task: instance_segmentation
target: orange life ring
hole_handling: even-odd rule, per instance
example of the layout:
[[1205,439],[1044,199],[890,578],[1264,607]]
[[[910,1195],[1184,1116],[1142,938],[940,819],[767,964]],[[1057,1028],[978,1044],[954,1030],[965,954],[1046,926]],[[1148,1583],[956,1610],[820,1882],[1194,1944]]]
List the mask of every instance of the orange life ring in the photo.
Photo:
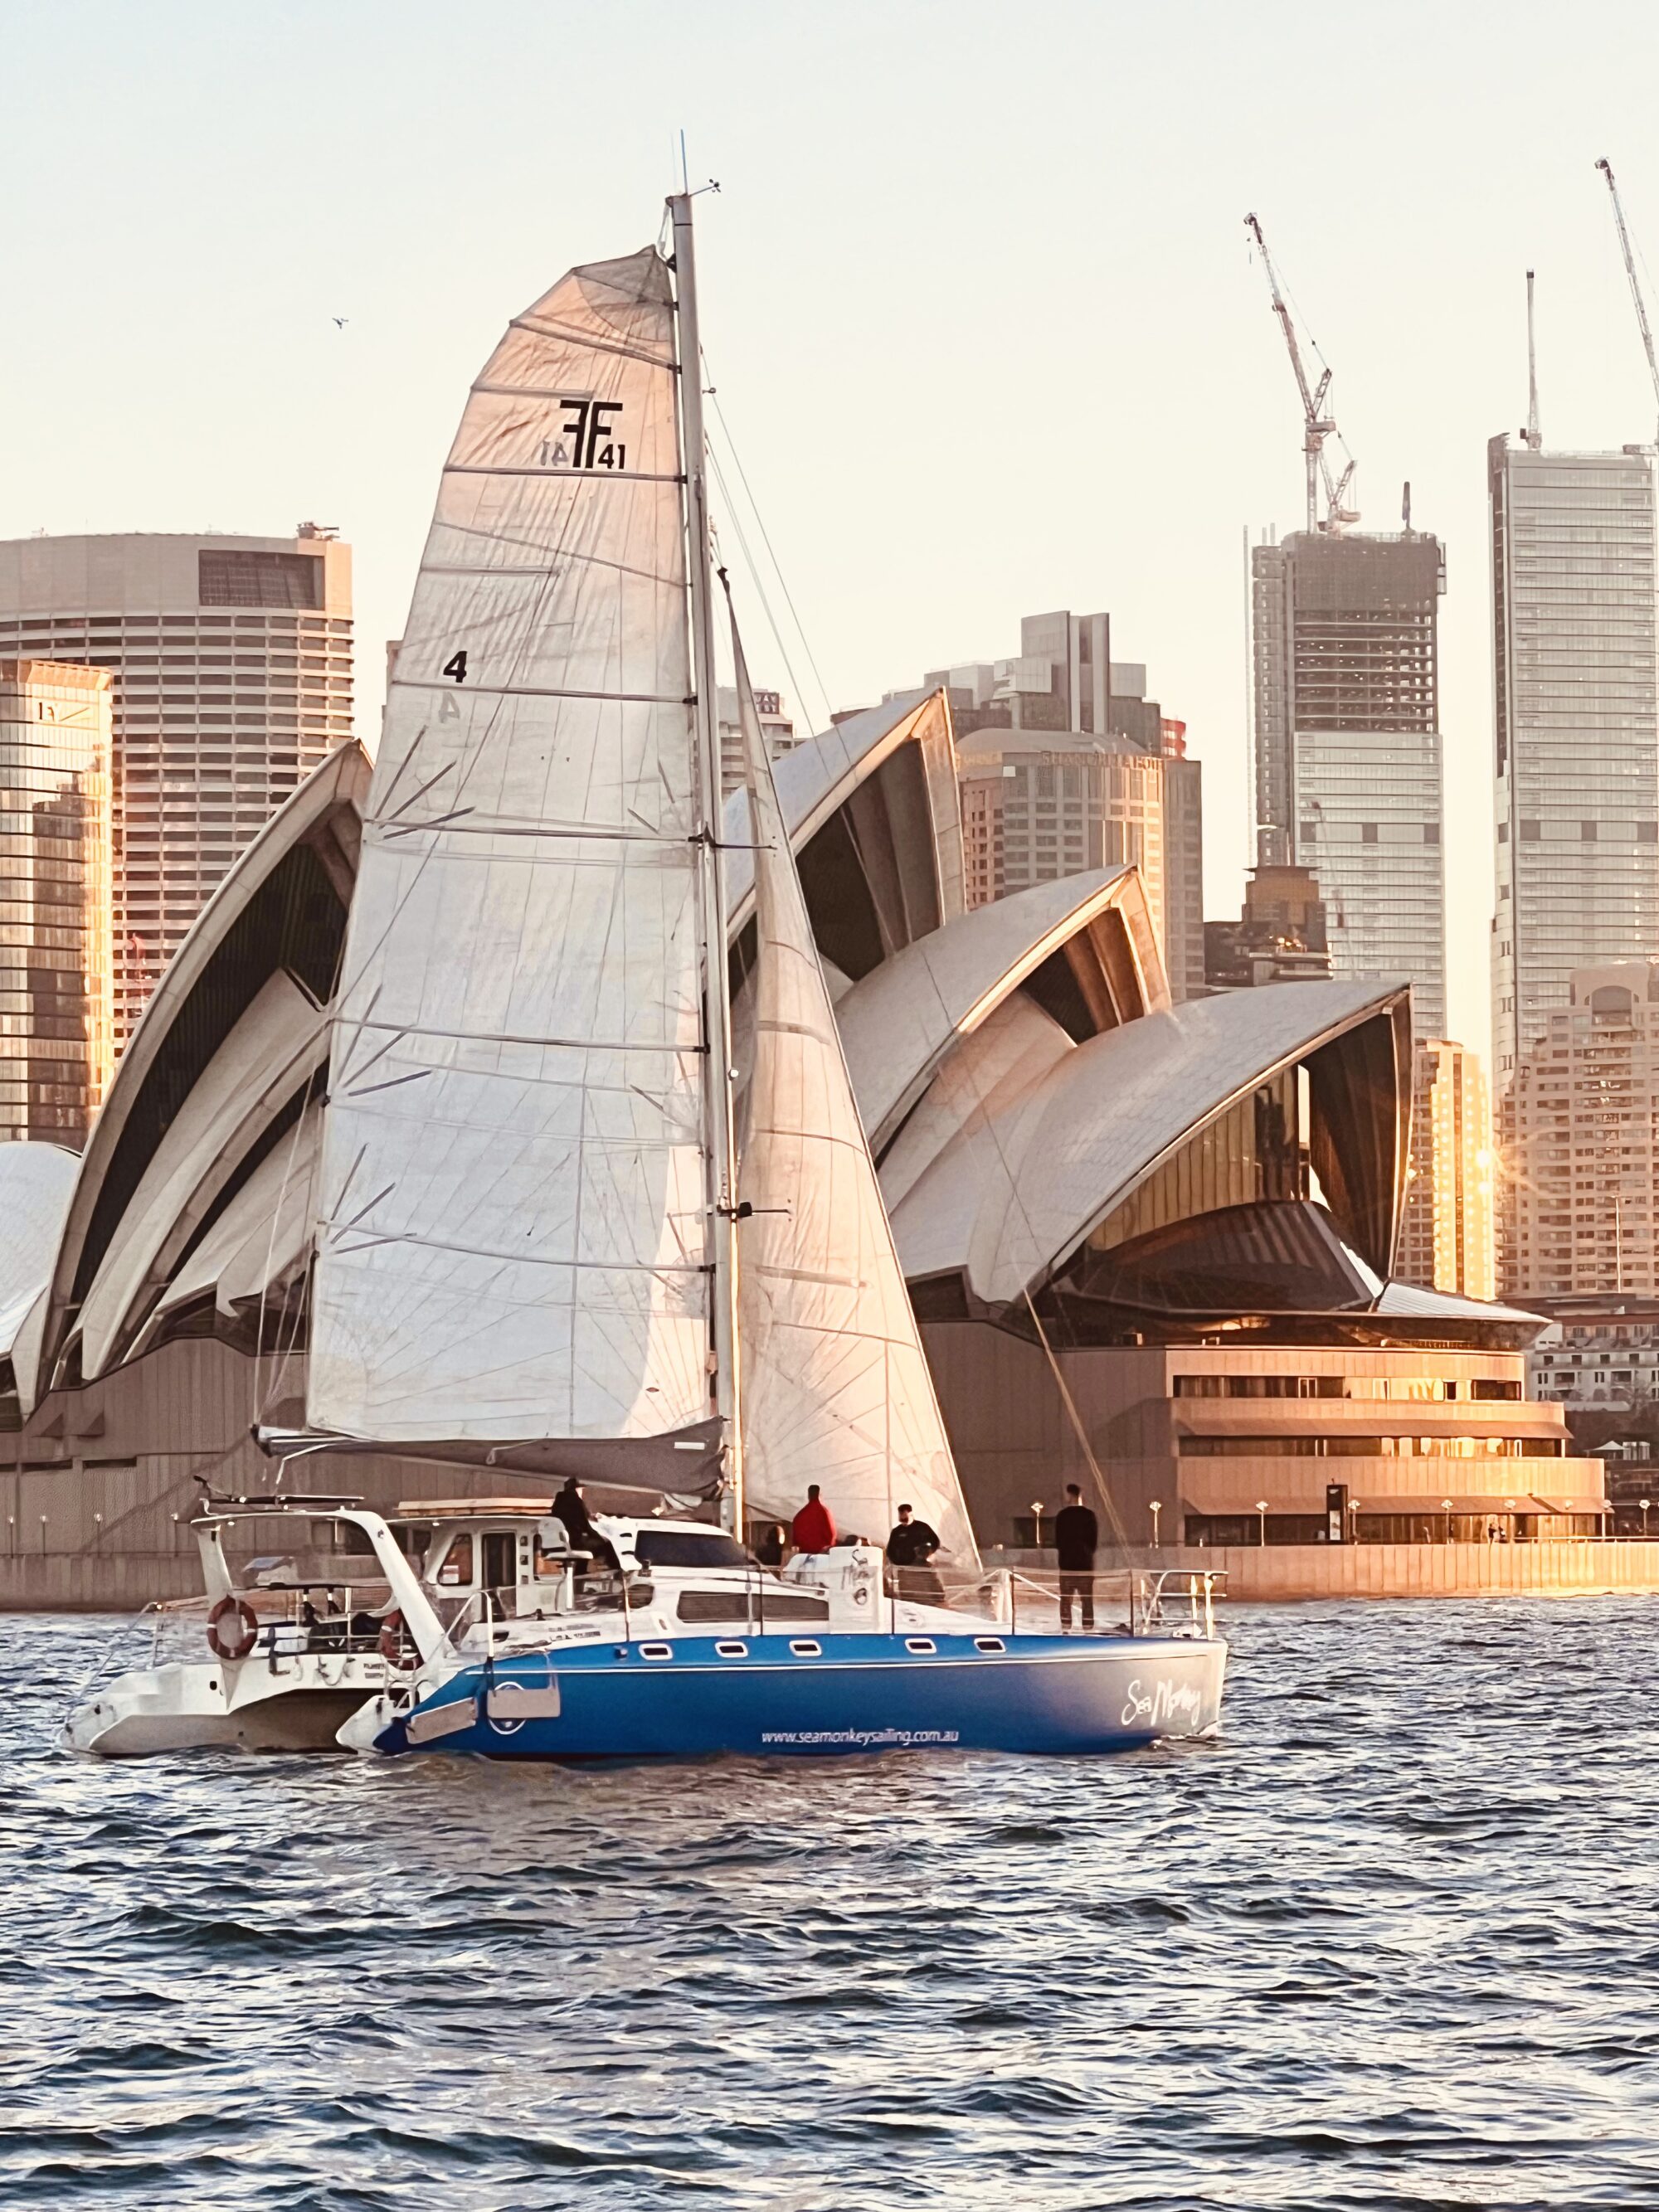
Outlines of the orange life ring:
[[386,1614],[383,1620],[379,1639],[379,1649],[381,1656],[389,1664],[400,1664],[403,1657],[403,1639],[404,1619],[400,1610],[394,1608]]
[[[245,1659],[253,1650],[260,1628],[259,1618],[245,1599],[235,1595],[225,1595],[214,1606],[209,1618],[206,1638],[214,1654],[222,1661],[233,1662]],[[221,1635],[221,1626],[234,1614],[240,1624],[240,1634],[228,1642]]]

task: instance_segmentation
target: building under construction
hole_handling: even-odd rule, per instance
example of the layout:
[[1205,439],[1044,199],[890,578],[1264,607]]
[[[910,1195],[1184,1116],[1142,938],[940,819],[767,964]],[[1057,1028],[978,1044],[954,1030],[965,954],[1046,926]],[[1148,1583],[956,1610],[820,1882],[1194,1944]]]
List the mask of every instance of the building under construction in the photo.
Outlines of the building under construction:
[[1408,531],[1393,537],[1313,531],[1256,547],[1252,556],[1255,787],[1258,860],[1268,865],[1297,864],[1315,872],[1324,902],[1334,975],[1398,975],[1412,981],[1416,1033],[1437,1036],[1443,1028],[1445,952],[1441,755],[1437,672],[1437,609],[1444,582],[1443,551],[1434,536]]
[[[1338,977],[1389,974],[1410,980],[1417,1036],[1439,1037],[1445,1018],[1445,944],[1437,647],[1438,600],[1444,589],[1444,554],[1436,538],[1412,530],[1408,484],[1399,535],[1349,534],[1359,514],[1350,496],[1355,470],[1328,404],[1333,371],[1297,328],[1257,216],[1245,217],[1253,249],[1261,260],[1302,405],[1306,529],[1255,550],[1251,580],[1255,806],[1259,863],[1303,866],[1316,873],[1325,908],[1332,971]],[[1335,468],[1327,449],[1334,441],[1343,463]]]

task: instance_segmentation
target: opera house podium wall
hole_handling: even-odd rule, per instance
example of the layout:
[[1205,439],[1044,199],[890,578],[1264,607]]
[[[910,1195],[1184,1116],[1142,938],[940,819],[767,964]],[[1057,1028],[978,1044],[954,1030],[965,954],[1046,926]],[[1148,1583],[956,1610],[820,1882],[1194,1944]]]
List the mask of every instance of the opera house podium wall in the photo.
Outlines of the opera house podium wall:
[[[1156,933],[1134,869],[1087,872],[966,911],[952,736],[945,696],[921,692],[853,719],[779,763],[778,781],[860,1105],[981,1541],[994,1559],[1024,1551],[1075,1480],[1130,1553],[1236,1565],[1236,1590],[1395,1587],[1398,1557],[1443,1577],[1454,1553],[1517,1588],[1557,1556],[1647,1577],[1650,1548],[1591,1541],[1605,1512],[1601,1463],[1570,1455],[1560,1407],[1526,1401],[1522,1358],[1537,1316],[1408,1289],[1389,1279],[1406,1166],[1409,1085],[1408,993],[1389,979],[1285,984],[1171,1005]],[[81,1159],[40,1145],[0,1146],[0,1603],[129,1607],[195,1586],[188,1518],[200,1492],[264,1494],[276,1476],[251,1431],[303,1422],[309,1286],[331,1006],[370,781],[366,757],[354,744],[331,754],[241,856],[178,951],[132,1038]],[[349,1490],[374,1502],[547,1486],[520,1471],[356,1454],[306,1462],[303,1488]],[[732,957],[740,1067],[752,915],[741,850],[733,854]],[[729,804],[728,841],[742,848],[744,800]]]

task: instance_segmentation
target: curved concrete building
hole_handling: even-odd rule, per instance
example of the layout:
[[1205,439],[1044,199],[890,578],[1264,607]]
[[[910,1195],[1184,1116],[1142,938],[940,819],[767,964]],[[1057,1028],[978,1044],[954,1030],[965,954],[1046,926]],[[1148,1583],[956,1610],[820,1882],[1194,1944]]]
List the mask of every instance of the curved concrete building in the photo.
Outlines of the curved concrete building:
[[[1124,1540],[1291,1547],[1501,1532],[1518,1540],[1595,1529],[1601,1508],[1601,1465],[1568,1457],[1560,1411],[1524,1401],[1522,1348],[1540,1325],[1532,1316],[1392,1285],[1409,1103],[1407,992],[1394,982],[1284,985],[1172,1006],[1139,876],[1127,869],[1076,876],[967,912],[951,725],[943,695],[927,693],[858,716],[780,762],[777,776],[852,1075],[982,1544],[1026,1544],[1077,1479]],[[0,1474],[10,1468],[17,1526],[44,1530],[38,1555],[12,1562],[13,1595],[50,1603],[151,1595],[188,1579],[173,1553],[198,1478],[228,1489],[269,1486],[248,1428],[301,1412],[320,1083],[369,771],[355,744],[317,769],[231,871],[181,946],[122,1061],[34,1284],[20,1283],[0,1397]],[[374,1498],[458,1488],[457,1467],[363,1455],[332,1463]],[[734,971],[741,985],[752,927],[745,800],[729,801]]]

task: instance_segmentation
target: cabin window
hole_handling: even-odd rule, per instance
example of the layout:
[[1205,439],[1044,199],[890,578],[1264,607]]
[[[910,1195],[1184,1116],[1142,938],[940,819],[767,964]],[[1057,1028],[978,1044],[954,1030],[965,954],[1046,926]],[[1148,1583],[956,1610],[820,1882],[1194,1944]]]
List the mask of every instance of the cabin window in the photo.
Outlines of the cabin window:
[[635,1528],[633,1548],[641,1566],[703,1569],[744,1567],[750,1564],[747,1553],[736,1540],[720,1530],[696,1531],[647,1527]]
[[517,1538],[513,1533],[490,1532],[483,1536],[483,1582],[487,1588],[499,1589],[514,1586],[517,1580]]
[[678,1617],[683,1622],[708,1622],[748,1619],[752,1609],[749,1596],[741,1588],[720,1590],[687,1590],[681,1592],[678,1605]]
[[471,1585],[473,1578],[473,1542],[471,1533],[453,1536],[437,1571],[436,1581],[441,1587],[449,1588]]

